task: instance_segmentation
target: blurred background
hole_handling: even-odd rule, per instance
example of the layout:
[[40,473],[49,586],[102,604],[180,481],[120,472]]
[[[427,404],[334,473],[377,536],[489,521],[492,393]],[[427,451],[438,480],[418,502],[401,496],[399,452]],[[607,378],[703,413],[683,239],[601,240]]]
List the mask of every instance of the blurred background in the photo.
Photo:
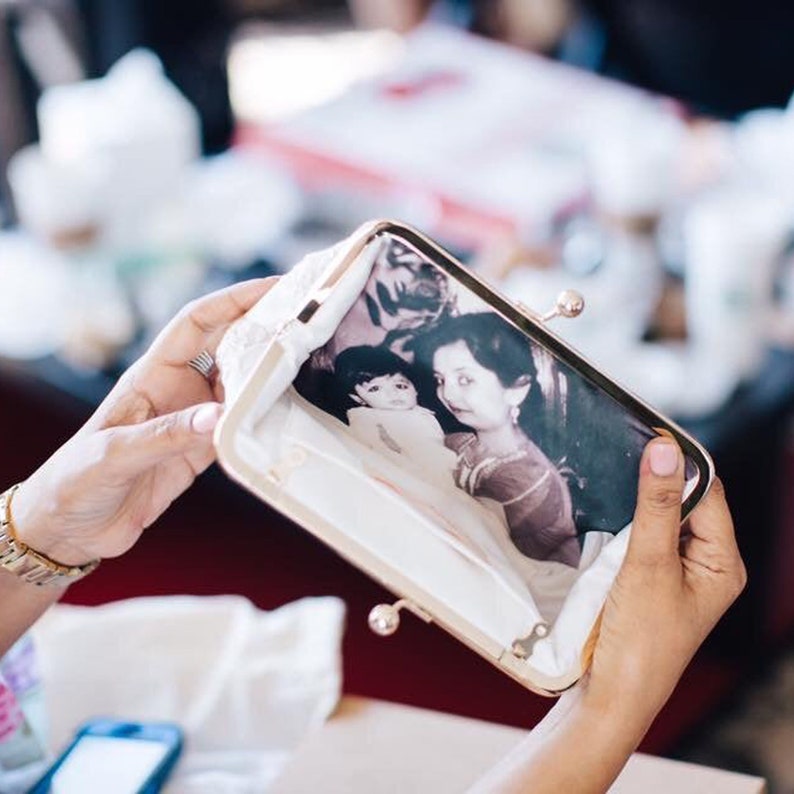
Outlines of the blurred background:
[[[371,217],[407,221],[438,240],[512,298],[544,313],[562,289],[576,288],[588,302],[582,318],[557,321],[553,329],[614,377],[686,427],[710,449],[727,487],[750,576],[749,588],[697,658],[643,747],[647,750],[768,776],[772,792],[794,791],[794,580],[794,123],[794,5],[765,0],[747,3],[704,0],[173,0],[0,0],[0,444],[5,481],[19,481],[78,426],[171,315],[189,299],[239,279],[286,271],[308,251],[331,244]],[[407,625],[388,644],[367,634],[366,613],[386,592],[307,536],[212,472],[133,551],[70,590],[68,599],[80,604],[169,592],[240,592],[266,608],[308,594],[341,593],[351,609],[345,656],[346,690],[529,727],[547,708],[432,627]],[[221,525],[230,548],[217,553],[212,534]]]

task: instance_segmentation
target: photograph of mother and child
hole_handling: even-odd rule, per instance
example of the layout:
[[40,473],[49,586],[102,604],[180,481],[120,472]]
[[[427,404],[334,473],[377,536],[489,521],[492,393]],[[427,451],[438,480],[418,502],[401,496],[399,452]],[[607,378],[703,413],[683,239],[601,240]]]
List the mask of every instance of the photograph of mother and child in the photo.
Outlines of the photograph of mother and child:
[[312,353],[294,384],[299,394],[343,423],[357,440],[440,490],[435,510],[443,513],[443,491],[460,490],[497,515],[515,549],[526,558],[580,568],[587,534],[618,533],[630,520],[635,499],[639,456],[652,431],[640,425],[622,406],[593,387],[579,374],[520,332],[468,289],[401,240],[387,236],[364,289],[327,344]]

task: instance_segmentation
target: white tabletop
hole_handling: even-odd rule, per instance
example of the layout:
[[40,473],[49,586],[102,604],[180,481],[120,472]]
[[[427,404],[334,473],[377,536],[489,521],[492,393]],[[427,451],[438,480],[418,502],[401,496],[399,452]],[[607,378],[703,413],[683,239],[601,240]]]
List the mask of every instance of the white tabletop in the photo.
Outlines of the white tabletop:
[[[403,794],[407,791],[452,793],[465,791],[480,775],[513,748],[526,733],[520,729],[379,701],[346,697],[330,721],[299,748],[274,786],[273,791],[283,794],[322,790],[325,794],[351,794],[376,791],[380,794]],[[765,786],[763,779],[636,753],[611,789],[612,794],[751,794],[763,794]]]

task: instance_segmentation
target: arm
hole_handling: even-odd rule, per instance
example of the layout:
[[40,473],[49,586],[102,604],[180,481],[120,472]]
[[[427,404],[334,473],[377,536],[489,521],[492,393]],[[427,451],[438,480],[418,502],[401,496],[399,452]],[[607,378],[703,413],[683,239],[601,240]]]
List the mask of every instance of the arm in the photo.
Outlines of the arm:
[[[213,355],[226,329],[255,303],[274,281],[270,279],[245,282],[190,303],[161,333],[143,357],[125,373],[85,426],[26,480],[14,496],[10,510],[17,538],[33,549],[64,565],[81,565],[93,559],[119,556],[131,547],[143,532],[214,460],[212,432],[222,411],[223,387],[215,380],[209,381],[187,366],[187,362],[205,348]],[[62,595],[64,589],[27,583],[0,568],[0,656]]]
[[718,480],[689,519],[690,534],[680,548],[680,507],[683,488],[683,457],[676,446],[664,438],[649,443],[641,462],[638,502],[627,554],[604,607],[591,670],[574,690],[566,694],[529,737],[474,787],[477,792],[513,792],[594,794],[607,791],[669,696],[697,648],[742,589],[746,580],[722,486]]
[[619,721],[616,714],[611,717],[591,710],[585,700],[582,687],[576,687],[562,695],[559,701],[526,739],[474,786],[471,794],[505,794],[531,792],[538,794],[565,792],[572,794],[593,794],[606,791],[620,772],[639,741],[634,732]]
[[0,658],[28,630],[45,611],[63,595],[65,588],[59,587],[40,587],[25,582],[6,570],[0,570],[0,642]]

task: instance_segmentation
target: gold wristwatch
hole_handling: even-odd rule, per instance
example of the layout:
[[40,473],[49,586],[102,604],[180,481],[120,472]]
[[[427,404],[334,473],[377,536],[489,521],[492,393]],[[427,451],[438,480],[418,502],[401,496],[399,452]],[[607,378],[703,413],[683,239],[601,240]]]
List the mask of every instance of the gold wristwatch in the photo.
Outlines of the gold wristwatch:
[[27,582],[38,585],[65,586],[82,578],[96,569],[101,560],[93,560],[83,565],[75,566],[64,565],[29,547],[17,538],[10,509],[12,499],[19,485],[17,484],[0,495],[0,566]]

